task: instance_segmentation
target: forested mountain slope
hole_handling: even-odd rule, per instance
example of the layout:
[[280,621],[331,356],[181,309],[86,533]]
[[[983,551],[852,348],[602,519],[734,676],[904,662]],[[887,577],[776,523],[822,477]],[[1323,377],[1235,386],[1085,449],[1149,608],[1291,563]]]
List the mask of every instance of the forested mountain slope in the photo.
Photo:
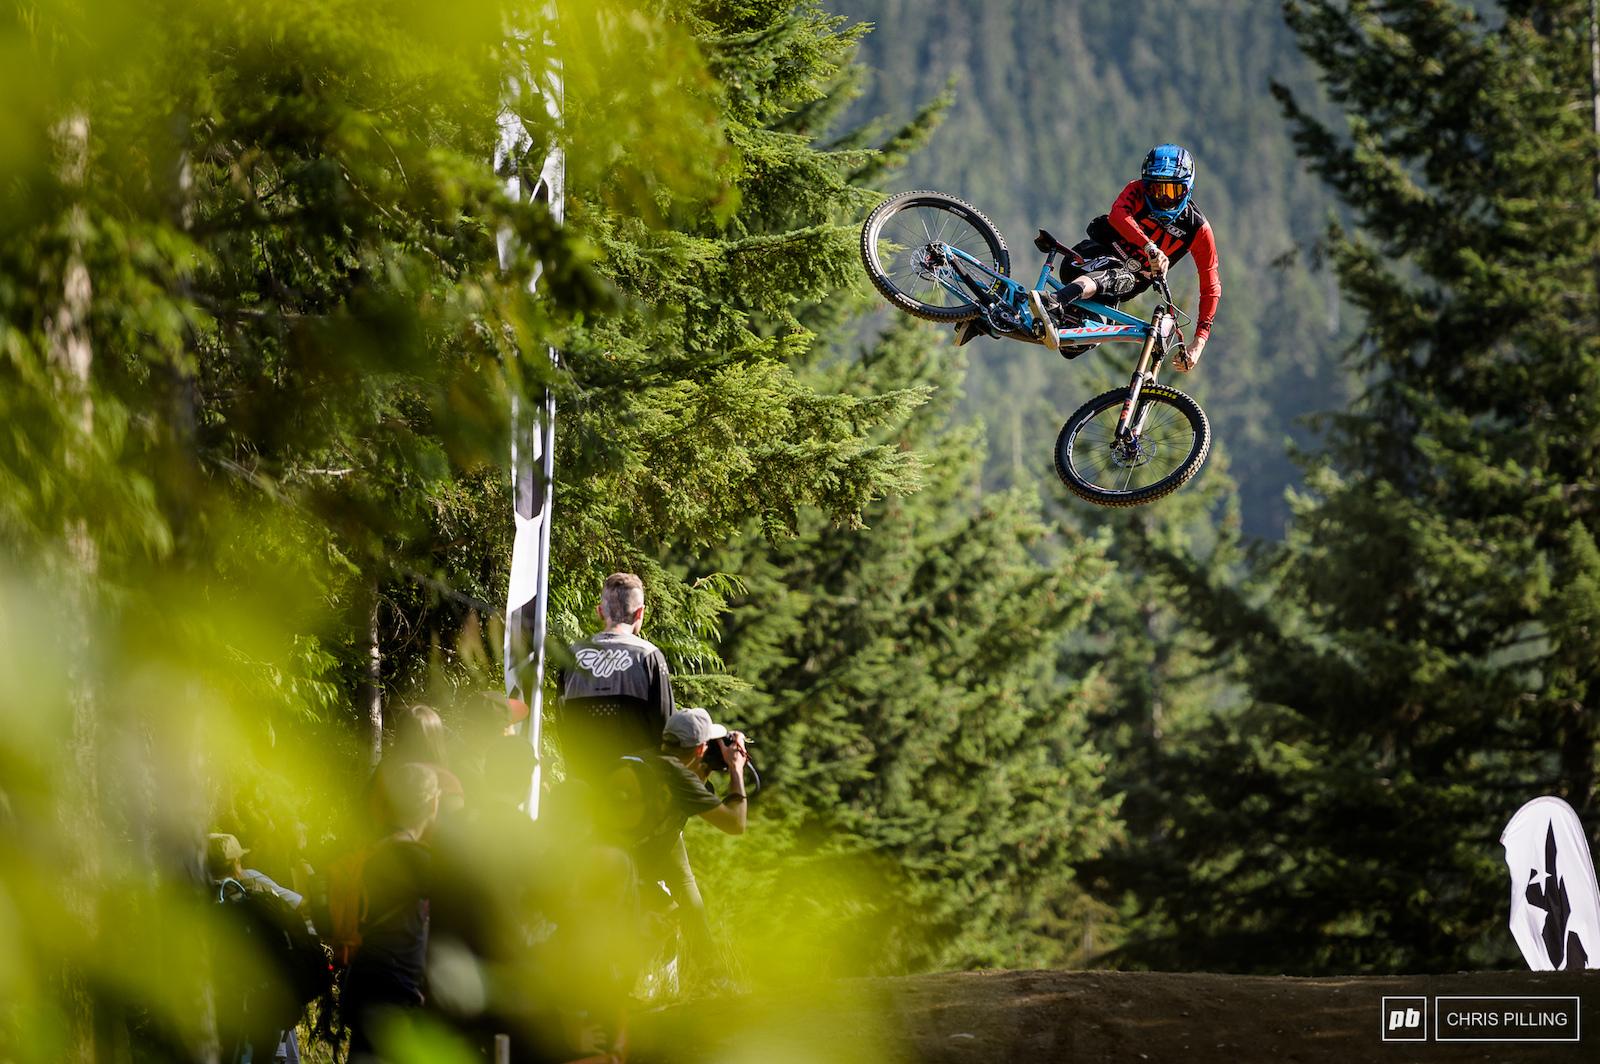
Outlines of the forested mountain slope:
[[[874,72],[851,117],[901,120],[957,77],[956,102],[927,149],[915,155],[890,188],[936,188],[966,198],[994,219],[1014,250],[1014,273],[1032,284],[1040,260],[1030,242],[1040,226],[1073,243],[1090,217],[1105,212],[1153,143],[1172,139],[1193,150],[1198,162],[1197,199],[1215,228],[1222,266],[1223,300],[1203,370],[1183,382],[1206,406],[1231,458],[1247,533],[1277,537],[1287,515],[1282,489],[1299,478],[1283,444],[1301,414],[1342,407],[1353,391],[1335,361],[1351,330],[1329,303],[1333,283],[1305,255],[1335,207],[1333,198],[1303,171],[1268,87],[1273,78],[1292,87],[1301,99],[1316,99],[1312,69],[1295,47],[1276,4],[1247,0],[1129,0],[1114,4],[1061,0],[842,0],[838,12],[876,24],[858,55]],[[1112,346],[1110,357],[1066,363],[1040,347],[985,340],[973,346],[966,413],[986,419],[991,439],[988,486],[1025,476],[1051,479],[1049,449],[1066,414],[1125,368],[1131,347]],[[1174,274],[1186,307],[1194,308],[1195,272],[1186,262]]]

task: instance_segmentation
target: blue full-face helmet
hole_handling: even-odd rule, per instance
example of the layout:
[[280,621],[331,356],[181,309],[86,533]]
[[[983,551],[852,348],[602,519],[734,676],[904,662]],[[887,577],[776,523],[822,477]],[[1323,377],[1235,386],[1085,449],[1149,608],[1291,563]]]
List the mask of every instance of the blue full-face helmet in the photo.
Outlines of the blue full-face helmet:
[[1178,215],[1188,203],[1194,182],[1195,168],[1193,158],[1189,152],[1176,144],[1166,143],[1154,147],[1146,156],[1141,171],[1142,186],[1145,199],[1153,214],[1163,219],[1171,219]]

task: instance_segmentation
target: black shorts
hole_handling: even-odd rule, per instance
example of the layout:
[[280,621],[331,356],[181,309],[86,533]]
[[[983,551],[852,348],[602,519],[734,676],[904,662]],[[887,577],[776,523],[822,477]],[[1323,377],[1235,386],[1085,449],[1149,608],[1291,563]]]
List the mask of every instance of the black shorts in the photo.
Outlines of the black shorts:
[[1060,272],[1062,280],[1069,282],[1085,276],[1095,282],[1097,294],[1090,298],[1109,306],[1114,306],[1145,291],[1150,285],[1150,281],[1138,275],[1126,260],[1117,255],[1112,249],[1092,239],[1085,239],[1074,246],[1074,250],[1085,260],[1082,267],[1068,260],[1062,263]]

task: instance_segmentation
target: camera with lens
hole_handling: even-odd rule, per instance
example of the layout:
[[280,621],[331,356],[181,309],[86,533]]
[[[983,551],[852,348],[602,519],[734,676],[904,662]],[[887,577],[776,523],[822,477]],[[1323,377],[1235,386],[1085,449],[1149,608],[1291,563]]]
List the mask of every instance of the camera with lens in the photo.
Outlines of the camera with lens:
[[734,741],[731,735],[708,740],[702,759],[707,766],[713,771],[725,772],[729,770],[726,753],[732,746]]
[[[703,763],[712,771],[725,772],[730,770],[727,758],[727,751],[733,747],[734,741],[732,735],[708,740],[702,758]],[[761,789],[761,778],[753,760],[746,760],[745,770],[749,778],[749,792],[752,796]],[[748,747],[752,740],[745,736],[746,753],[748,759]]]

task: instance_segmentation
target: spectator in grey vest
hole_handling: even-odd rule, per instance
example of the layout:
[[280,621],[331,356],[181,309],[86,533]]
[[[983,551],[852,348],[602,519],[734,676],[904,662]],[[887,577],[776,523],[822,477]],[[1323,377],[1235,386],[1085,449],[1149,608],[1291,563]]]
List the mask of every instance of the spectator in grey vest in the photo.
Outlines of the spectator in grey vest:
[[570,646],[573,661],[557,678],[562,694],[556,714],[557,733],[568,768],[577,777],[597,785],[614,768],[616,759],[641,748],[656,748],[675,707],[670,675],[664,656],[656,646],[640,636],[645,610],[643,585],[638,575],[617,572],[606,579],[597,609],[604,624],[603,630]]

